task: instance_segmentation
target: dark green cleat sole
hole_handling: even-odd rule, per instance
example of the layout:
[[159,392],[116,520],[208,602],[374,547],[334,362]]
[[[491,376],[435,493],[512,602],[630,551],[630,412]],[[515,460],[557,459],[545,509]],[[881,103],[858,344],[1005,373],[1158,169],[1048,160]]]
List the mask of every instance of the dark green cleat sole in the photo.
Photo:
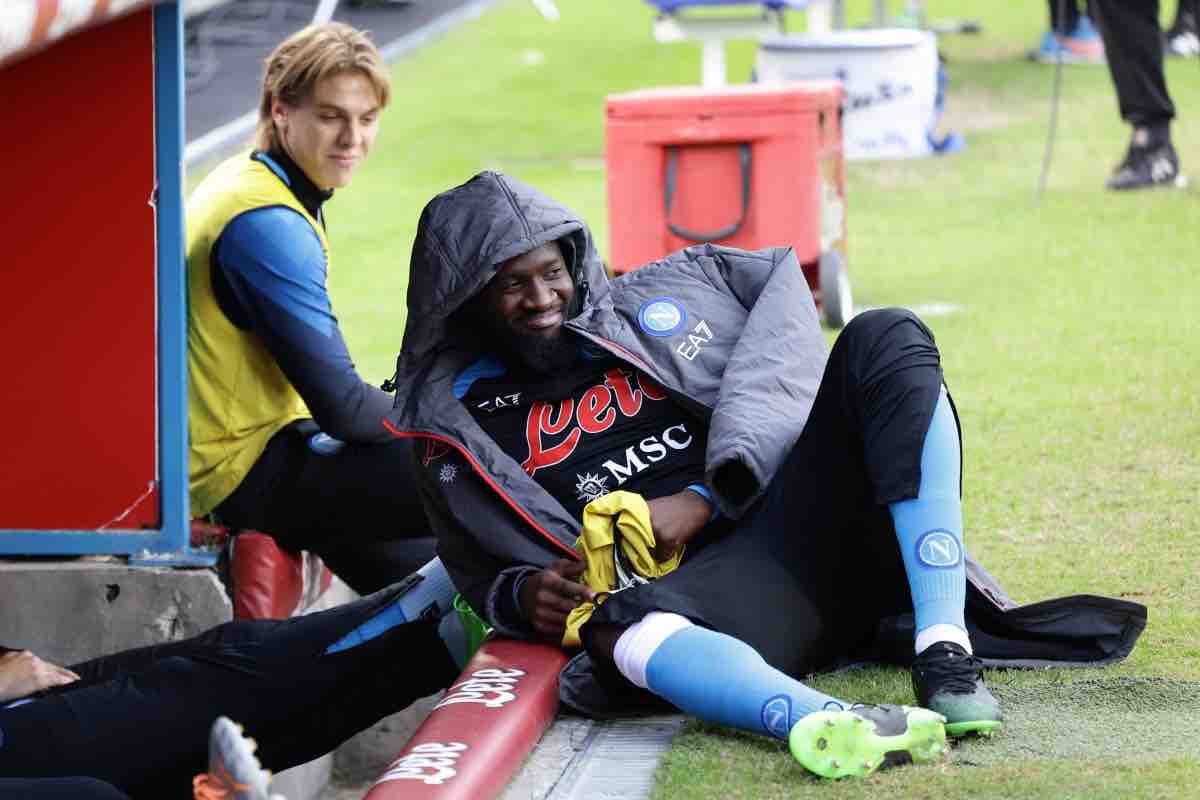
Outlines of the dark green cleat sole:
[[956,738],[971,735],[990,737],[1000,731],[1003,726],[1003,722],[998,720],[973,720],[946,724],[945,728],[947,736]]

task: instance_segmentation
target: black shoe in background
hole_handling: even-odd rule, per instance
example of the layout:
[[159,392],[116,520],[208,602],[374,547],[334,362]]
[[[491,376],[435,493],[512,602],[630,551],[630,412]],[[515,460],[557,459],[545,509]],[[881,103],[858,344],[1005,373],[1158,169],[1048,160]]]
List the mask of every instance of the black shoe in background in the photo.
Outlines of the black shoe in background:
[[1120,191],[1157,187],[1170,187],[1181,188],[1187,185],[1187,180],[1180,172],[1178,157],[1174,148],[1169,140],[1158,144],[1139,145],[1131,143],[1123,160],[1105,184],[1108,189]]

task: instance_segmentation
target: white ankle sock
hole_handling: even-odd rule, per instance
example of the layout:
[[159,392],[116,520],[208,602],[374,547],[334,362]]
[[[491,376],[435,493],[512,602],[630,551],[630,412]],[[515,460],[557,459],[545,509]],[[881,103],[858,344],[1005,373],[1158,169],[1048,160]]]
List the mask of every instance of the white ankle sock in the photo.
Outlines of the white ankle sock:
[[915,640],[915,653],[919,655],[931,645],[941,641],[953,642],[963,647],[968,654],[973,654],[973,649],[967,632],[959,626],[943,623],[928,626],[917,633]]
[[648,687],[646,676],[646,669],[650,659],[661,644],[679,630],[694,625],[689,619],[677,614],[657,611],[648,613],[642,620],[625,630],[617,640],[614,650],[614,661],[618,671],[636,685],[644,689]]

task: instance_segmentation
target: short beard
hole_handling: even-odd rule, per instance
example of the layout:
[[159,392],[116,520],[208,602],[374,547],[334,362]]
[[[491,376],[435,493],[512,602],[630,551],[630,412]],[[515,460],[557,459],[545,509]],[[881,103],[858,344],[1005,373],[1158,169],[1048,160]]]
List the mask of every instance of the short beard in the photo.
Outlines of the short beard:
[[503,337],[503,349],[510,358],[514,359],[524,368],[537,374],[549,374],[569,367],[574,364],[579,355],[577,340],[562,327],[552,336],[523,334],[508,330]]

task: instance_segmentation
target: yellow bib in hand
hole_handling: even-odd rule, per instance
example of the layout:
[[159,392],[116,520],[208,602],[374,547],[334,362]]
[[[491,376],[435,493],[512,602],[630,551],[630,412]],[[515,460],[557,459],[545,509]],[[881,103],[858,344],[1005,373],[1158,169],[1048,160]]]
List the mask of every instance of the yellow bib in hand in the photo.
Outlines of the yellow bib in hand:
[[[655,580],[677,569],[683,553],[682,549],[662,564],[655,560],[653,550],[656,543],[651,525],[649,505],[641,495],[626,491],[616,491],[593,500],[584,507],[582,518],[583,530],[574,547],[588,564],[582,580],[597,594],[597,601],[602,602],[605,594],[618,590],[614,548],[618,542],[627,563],[642,577]],[[562,642],[563,647],[581,647],[579,631],[594,611],[595,603],[584,602],[569,613]]]

